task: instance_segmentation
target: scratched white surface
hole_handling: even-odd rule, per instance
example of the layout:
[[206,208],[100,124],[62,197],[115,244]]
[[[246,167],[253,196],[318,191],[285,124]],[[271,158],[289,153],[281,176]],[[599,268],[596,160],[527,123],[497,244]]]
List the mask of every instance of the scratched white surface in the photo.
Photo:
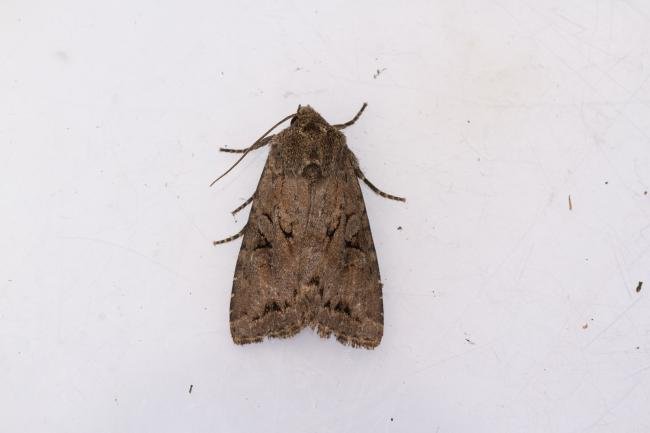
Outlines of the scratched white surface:
[[[0,185],[0,431],[7,432],[568,432],[649,432],[650,428],[650,195],[650,102],[650,3],[641,0],[597,1],[272,2],[141,2],[3,2],[0,6],[0,169],[4,180]],[[293,339],[235,348],[230,339],[227,318],[232,275],[240,242],[214,248],[210,241],[238,232],[247,215],[234,220],[228,213],[254,191],[267,150],[257,151],[213,189],[206,186],[235,159],[216,150],[221,145],[244,147],[299,104],[311,104],[333,123],[348,120],[365,100],[370,107],[346,136],[369,178],[386,191],[408,197],[407,204],[386,201],[364,189],[384,283],[386,326],[383,344],[375,351],[356,350],[317,338],[309,329]]]

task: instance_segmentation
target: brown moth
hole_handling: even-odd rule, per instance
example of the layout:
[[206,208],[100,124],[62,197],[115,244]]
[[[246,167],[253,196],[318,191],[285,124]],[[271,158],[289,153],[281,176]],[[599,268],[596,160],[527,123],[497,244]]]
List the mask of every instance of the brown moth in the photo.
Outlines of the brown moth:
[[[297,112],[278,123],[247,149],[220,149],[227,152],[243,153],[240,159],[219,178],[226,174],[250,151],[270,143],[270,152],[254,195],[232,213],[238,212],[252,202],[249,220],[239,234],[213,243],[218,244],[244,237],[236,265],[230,304],[230,331],[235,344],[243,344],[262,341],[266,337],[291,337],[307,326],[316,330],[321,337],[328,337],[333,333],[340,343],[372,349],[380,343],[383,333],[382,285],[372,236],[358,179],[362,180],[375,192],[386,198],[402,201],[406,200],[383,192],[366,179],[341,130],[355,123],[365,108],[365,103],[355,117],[347,123],[331,125],[309,106],[299,106]],[[267,136],[277,125],[291,118],[290,126],[275,135]]]

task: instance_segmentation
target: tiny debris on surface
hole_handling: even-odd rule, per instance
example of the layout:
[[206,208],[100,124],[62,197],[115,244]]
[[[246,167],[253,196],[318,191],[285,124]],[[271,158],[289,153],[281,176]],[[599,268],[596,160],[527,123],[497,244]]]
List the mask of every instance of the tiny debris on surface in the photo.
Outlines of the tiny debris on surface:
[[465,338],[465,341],[472,345],[475,345],[475,343],[468,338]]
[[573,208],[571,196],[570,194],[568,197],[568,202],[569,210],[572,210]]
[[586,329],[588,328],[588,324],[586,321],[584,325],[582,325],[582,329]]
[[191,394],[193,389],[193,384],[191,384],[189,388],[189,394]]
[[376,79],[382,72],[386,70],[386,68],[380,68],[382,69],[377,69],[375,73],[373,75],[373,79]]
[[397,229],[398,230],[402,231],[400,230],[402,230],[402,226],[398,226]]
[[643,283],[642,281],[639,281],[637,286],[636,288],[636,292],[639,293],[641,291]]

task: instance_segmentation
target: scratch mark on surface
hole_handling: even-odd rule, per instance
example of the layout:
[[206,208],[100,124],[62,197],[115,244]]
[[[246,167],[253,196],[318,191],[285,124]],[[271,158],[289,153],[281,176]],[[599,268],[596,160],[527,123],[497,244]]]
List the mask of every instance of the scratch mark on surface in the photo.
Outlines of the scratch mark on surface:
[[598,339],[607,331],[613,326],[631,310],[642,298],[639,298],[633,302],[627,307],[617,316],[604,328],[582,348],[585,349],[595,342]]
[[629,375],[625,377],[625,379],[629,379],[638,375],[646,371],[650,370],[650,365],[649,365],[635,371]]
[[64,236],[59,236],[60,239],[92,242],[95,243],[106,245],[124,250],[125,251],[145,259],[157,266],[178,277],[187,282],[193,281],[182,275],[176,271],[164,264],[140,252],[129,247],[101,239],[93,238],[82,237]]
[[[629,298],[633,296],[627,289],[629,286],[628,282],[629,280],[625,272],[625,270],[620,261],[618,253],[616,249],[612,248],[612,253],[621,277],[623,287],[625,287]],[[622,241],[615,239],[621,246],[623,245]],[[614,229],[608,226],[612,231],[614,234]]]
[[605,403],[606,408],[598,418],[591,424],[582,430],[580,430],[584,432],[589,431],[594,427],[600,424],[603,419],[609,414],[610,414],[617,408],[635,391],[638,386],[642,384],[642,382],[638,382],[623,394],[614,404],[610,406]]

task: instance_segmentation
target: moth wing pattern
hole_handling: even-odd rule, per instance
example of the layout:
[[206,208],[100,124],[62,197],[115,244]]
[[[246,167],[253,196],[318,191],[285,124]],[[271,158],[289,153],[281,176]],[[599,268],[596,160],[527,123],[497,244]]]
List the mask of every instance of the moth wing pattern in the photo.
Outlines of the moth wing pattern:
[[299,332],[302,326],[298,307],[290,304],[293,297],[288,297],[287,289],[283,290],[280,276],[276,271],[280,261],[275,258],[272,250],[275,243],[274,229],[272,222],[272,211],[263,199],[273,194],[273,177],[269,168],[272,159],[269,158],[263,171],[253,200],[249,218],[244,230],[242,243],[235,268],[230,306],[230,327],[233,341],[238,344],[260,342],[266,337],[289,337]]
[[332,270],[332,280],[324,281],[315,329],[323,338],[332,334],[342,343],[357,347],[374,348],[382,341],[384,320],[382,286],[377,258],[361,188],[355,173],[356,159],[350,150],[349,165],[343,166],[347,168],[335,178],[341,192],[342,210],[339,216],[339,227],[331,236],[330,248],[339,252],[326,255],[330,258],[328,265]]

